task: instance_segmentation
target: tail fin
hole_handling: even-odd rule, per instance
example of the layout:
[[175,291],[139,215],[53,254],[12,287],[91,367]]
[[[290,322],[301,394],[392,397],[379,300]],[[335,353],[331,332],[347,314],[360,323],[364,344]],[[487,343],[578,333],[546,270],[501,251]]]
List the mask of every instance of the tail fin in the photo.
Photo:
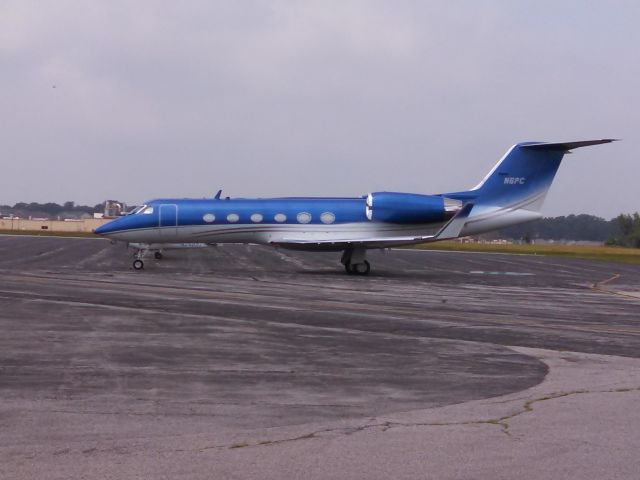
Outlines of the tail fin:
[[514,145],[485,178],[481,183],[472,189],[478,194],[475,204],[498,204],[502,206],[516,206],[530,210],[539,211],[564,155],[570,150],[581,147],[612,142],[612,139],[597,140],[562,143],[537,143],[527,142]]
[[540,218],[540,210],[564,155],[575,148],[612,142],[613,139],[595,140],[559,143],[525,142],[514,145],[478,185],[465,194],[473,197],[474,206],[462,234],[467,235],[483,232]]

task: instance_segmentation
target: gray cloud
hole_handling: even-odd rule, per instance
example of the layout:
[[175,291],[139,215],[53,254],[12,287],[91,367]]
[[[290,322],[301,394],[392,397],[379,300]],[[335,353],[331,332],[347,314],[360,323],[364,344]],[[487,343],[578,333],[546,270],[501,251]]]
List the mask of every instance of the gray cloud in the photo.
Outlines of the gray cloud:
[[258,1],[236,2],[63,2],[8,1],[0,5],[0,61],[2,73],[0,144],[2,148],[2,202],[74,200],[91,204],[113,197],[134,203],[158,196],[207,196],[222,188],[233,196],[310,195],[358,195],[382,189],[430,193],[467,188],[477,183],[513,142],[524,140],[568,140],[614,136],[626,141],[577,151],[561,168],[544,210],[547,215],[586,212],[607,216],[640,209],[636,185],[640,171],[636,157],[640,104],[636,82],[640,75],[638,20],[640,12],[636,2],[507,2]]

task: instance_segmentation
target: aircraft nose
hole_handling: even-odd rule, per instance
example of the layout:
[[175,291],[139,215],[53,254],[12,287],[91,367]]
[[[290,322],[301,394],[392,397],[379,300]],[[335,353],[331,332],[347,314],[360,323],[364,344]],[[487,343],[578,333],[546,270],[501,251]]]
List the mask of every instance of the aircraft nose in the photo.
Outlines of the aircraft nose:
[[112,221],[98,227],[93,230],[93,233],[99,235],[106,235],[113,232],[113,231],[117,229],[117,227],[113,225],[116,221]]
[[94,228],[93,231],[96,235],[104,235],[107,230],[105,227],[107,226],[106,222],[104,225],[100,225],[98,228]]

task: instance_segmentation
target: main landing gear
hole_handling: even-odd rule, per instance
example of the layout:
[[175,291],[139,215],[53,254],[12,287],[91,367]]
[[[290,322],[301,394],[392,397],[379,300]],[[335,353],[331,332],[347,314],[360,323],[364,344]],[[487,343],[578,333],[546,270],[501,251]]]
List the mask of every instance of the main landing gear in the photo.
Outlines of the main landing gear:
[[356,247],[345,250],[340,261],[344,266],[346,271],[348,274],[363,275],[368,275],[371,269],[370,263],[366,259],[366,249],[363,247]]
[[367,275],[370,271],[370,263],[366,260],[361,263],[353,264],[349,263],[344,265],[345,269],[348,274]]

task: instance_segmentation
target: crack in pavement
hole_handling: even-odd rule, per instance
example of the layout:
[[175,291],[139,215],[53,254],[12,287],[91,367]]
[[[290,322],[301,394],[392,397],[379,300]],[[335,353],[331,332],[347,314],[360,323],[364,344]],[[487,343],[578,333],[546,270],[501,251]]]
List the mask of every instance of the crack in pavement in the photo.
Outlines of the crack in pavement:
[[534,404],[566,397],[587,394],[640,392],[640,386],[631,388],[622,388],[606,390],[577,390],[566,392],[554,392],[541,397],[528,400],[523,404],[521,408],[510,414],[500,417],[487,419],[445,422],[410,422],[388,421],[373,423],[367,423],[362,425],[334,428],[326,428],[293,437],[274,440],[263,440],[255,442],[246,441],[223,445],[215,445],[201,448],[197,451],[237,449],[248,447],[256,447],[269,446],[317,438],[325,434],[333,434],[350,435],[371,429],[380,428],[382,432],[395,428],[418,427],[440,427],[474,425],[492,425],[499,426],[504,434],[511,437],[509,430],[509,421],[524,414],[532,412]]

